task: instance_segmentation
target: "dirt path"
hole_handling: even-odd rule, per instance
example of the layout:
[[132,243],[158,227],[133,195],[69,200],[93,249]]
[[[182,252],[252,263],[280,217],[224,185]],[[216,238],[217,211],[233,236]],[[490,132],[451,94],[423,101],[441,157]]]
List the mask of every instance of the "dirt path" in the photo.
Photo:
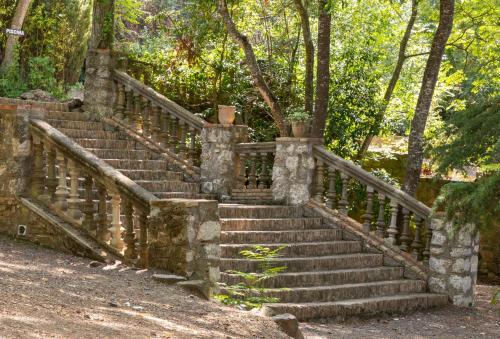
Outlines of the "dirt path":
[[323,324],[315,323],[303,323],[301,328],[305,337],[309,339],[332,338],[347,338],[351,339],[366,338],[372,339],[393,338],[437,338],[442,339],[449,338],[500,339],[500,317],[496,312],[500,307],[490,304],[491,297],[494,289],[500,289],[500,286],[478,285],[476,292],[477,296],[477,305],[476,309],[460,308],[451,306],[423,312],[418,312],[405,316],[382,317],[362,320],[358,319],[351,319],[347,322],[339,323],[331,322]]
[[106,271],[103,266],[95,268],[89,267],[90,260],[63,254],[24,243],[19,243],[0,237],[0,338],[207,338],[286,338],[269,318],[259,317],[211,302],[203,301],[190,295],[179,288],[158,283],[151,279],[151,272],[109,267]]

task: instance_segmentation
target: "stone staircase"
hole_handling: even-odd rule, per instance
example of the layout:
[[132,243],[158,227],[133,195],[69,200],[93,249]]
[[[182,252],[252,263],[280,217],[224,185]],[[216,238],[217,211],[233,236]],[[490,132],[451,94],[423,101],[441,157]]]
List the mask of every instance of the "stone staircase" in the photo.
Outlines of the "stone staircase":
[[229,286],[243,281],[238,275],[226,272],[232,270],[247,272],[257,272],[258,261],[246,259],[237,253],[244,249],[248,249],[257,244],[273,249],[283,245],[287,246],[281,251],[281,257],[272,260],[278,266],[287,266],[286,271],[264,281],[264,287],[268,288],[265,295],[279,298],[279,303],[265,305],[271,314],[292,313],[300,320],[319,318],[346,317],[352,315],[368,315],[380,313],[397,313],[446,304],[447,296],[426,293],[426,282],[422,280],[404,278],[404,267],[384,265],[384,254],[364,251],[361,241],[346,237],[344,230],[336,225],[329,224],[321,217],[307,217],[303,207],[230,204],[220,204],[219,211],[222,225],[221,244],[221,281]]
[[102,122],[90,120],[85,113],[77,112],[70,112],[52,111],[48,113],[46,121],[63,133],[132,180],[159,198],[210,198],[210,195],[200,194],[199,183],[185,181],[183,172],[172,168],[172,164],[159,154],[148,150],[138,142],[130,138],[127,134]]

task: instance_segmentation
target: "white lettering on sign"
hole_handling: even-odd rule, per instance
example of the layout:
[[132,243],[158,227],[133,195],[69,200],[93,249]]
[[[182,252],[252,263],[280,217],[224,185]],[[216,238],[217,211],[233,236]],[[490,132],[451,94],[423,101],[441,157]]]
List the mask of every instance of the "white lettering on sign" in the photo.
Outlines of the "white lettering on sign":
[[12,29],[8,28],[6,30],[7,35],[8,34],[20,36],[24,36],[25,34],[25,32],[21,30],[16,29]]

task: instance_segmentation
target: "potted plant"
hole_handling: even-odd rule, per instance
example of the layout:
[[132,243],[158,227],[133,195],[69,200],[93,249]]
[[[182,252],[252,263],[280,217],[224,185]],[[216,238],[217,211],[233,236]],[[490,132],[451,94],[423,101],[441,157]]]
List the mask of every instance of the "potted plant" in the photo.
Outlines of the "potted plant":
[[289,111],[287,115],[286,120],[291,123],[292,127],[292,132],[294,137],[301,138],[306,136],[307,130],[309,123],[310,118],[309,114],[302,109],[298,108],[294,108]]
[[233,123],[235,119],[235,114],[236,108],[235,106],[219,105],[218,106],[218,119],[220,124],[224,124],[227,125],[233,124]]

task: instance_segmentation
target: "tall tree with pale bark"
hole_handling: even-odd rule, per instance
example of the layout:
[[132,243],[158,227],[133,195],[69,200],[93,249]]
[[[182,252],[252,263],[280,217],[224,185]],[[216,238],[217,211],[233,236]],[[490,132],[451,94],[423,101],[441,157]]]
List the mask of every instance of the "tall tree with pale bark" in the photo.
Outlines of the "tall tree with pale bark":
[[[19,0],[17,4],[10,28],[21,30],[27,13],[31,4],[32,0]],[[14,35],[9,35],[6,43],[4,55],[2,61],[2,63],[0,67],[0,71],[5,70],[12,64],[14,56],[15,47],[18,40],[20,36]]]
[[415,195],[420,177],[424,155],[424,133],[440,69],[445,47],[452,30],[454,13],[454,0],[440,0],[440,13],[439,24],[434,36],[423,77],[418,99],[411,125],[408,149],[408,156],[403,186],[403,190],[410,195]]

